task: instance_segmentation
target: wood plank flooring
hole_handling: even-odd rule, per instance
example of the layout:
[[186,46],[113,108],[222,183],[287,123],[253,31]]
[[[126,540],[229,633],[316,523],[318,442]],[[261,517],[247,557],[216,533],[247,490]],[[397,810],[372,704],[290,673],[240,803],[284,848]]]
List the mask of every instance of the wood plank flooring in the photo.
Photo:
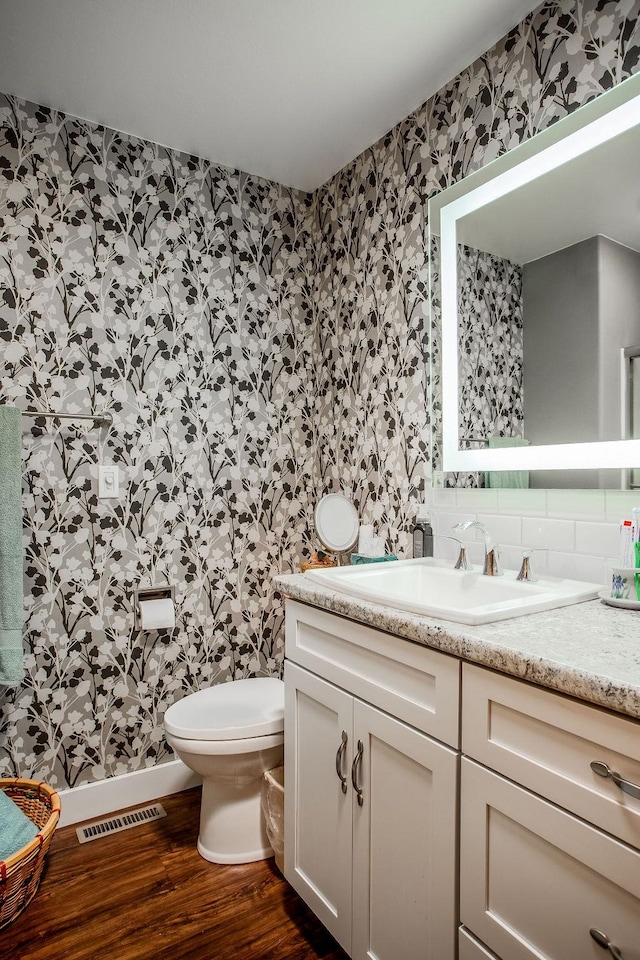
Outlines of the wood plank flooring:
[[23,914],[0,934],[0,959],[5,960],[346,960],[346,955],[279,873],[272,859],[253,864],[224,866],[207,863],[196,853],[200,792],[199,788],[161,799],[168,817],[83,844],[78,843],[74,826],[59,829],[54,838],[38,894]]

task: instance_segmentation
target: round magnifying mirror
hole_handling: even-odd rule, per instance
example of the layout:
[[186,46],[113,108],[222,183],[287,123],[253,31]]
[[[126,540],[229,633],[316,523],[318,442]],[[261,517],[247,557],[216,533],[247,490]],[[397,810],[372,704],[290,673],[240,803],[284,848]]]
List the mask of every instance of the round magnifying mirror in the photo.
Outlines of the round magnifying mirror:
[[359,529],[359,518],[354,505],[349,499],[340,494],[330,494],[323,497],[316,506],[315,513],[315,526],[317,534],[323,546],[331,552],[339,554],[351,550],[357,542]]

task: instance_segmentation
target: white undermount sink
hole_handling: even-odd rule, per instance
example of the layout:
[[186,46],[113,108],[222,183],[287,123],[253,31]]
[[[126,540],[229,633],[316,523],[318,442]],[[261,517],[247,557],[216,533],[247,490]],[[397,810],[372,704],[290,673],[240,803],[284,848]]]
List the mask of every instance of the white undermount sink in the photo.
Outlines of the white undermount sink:
[[535,582],[516,581],[516,571],[507,571],[500,577],[487,576],[476,570],[468,571],[456,570],[433,558],[418,559],[309,570],[304,574],[307,578],[337,592],[413,613],[473,625],[487,623],[551,609],[596,598],[602,586],[585,582],[542,576]]

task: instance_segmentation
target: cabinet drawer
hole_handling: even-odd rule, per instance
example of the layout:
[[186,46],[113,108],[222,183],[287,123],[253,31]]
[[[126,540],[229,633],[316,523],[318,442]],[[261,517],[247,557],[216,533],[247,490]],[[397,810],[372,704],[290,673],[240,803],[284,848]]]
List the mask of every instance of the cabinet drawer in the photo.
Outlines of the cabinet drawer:
[[288,601],[286,623],[286,654],[287,658],[437,739],[454,747],[458,747],[460,664],[458,659],[295,601]]
[[591,928],[602,931],[619,950],[624,960],[640,960],[640,852],[626,845],[516,785],[464,758],[462,763],[460,920],[503,960],[603,960],[605,952],[590,935]]
[[640,847],[640,799],[625,792],[610,779],[599,776],[590,768],[591,761],[602,761],[627,781],[640,786],[640,723],[555,693],[543,690],[465,662],[463,670],[462,750],[464,754],[494,769],[634,846]]
[[498,960],[498,958],[475,939],[464,927],[459,927],[459,960]]

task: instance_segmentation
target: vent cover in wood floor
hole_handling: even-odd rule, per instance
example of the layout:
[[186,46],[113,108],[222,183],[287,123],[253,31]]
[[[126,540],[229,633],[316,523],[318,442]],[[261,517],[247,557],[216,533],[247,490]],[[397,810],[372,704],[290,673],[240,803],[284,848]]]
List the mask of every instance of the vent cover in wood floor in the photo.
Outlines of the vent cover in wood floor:
[[104,836],[131,828],[155,820],[168,816],[161,804],[156,803],[149,806],[138,808],[119,815],[85,825],[76,829],[77,836],[80,843],[84,843]]

